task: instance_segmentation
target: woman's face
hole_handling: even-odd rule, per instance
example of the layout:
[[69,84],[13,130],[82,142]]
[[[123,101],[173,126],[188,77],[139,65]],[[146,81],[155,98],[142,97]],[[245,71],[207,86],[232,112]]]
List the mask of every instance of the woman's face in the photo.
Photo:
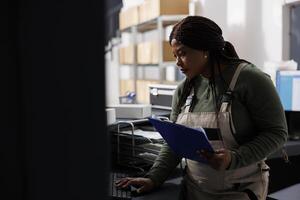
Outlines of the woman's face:
[[175,39],[172,39],[171,43],[172,49],[174,56],[176,59],[176,63],[179,68],[180,68],[181,72],[185,74],[188,79],[191,79],[196,76],[204,73],[206,69],[207,59],[207,52],[202,51],[193,49],[186,46],[182,44]]

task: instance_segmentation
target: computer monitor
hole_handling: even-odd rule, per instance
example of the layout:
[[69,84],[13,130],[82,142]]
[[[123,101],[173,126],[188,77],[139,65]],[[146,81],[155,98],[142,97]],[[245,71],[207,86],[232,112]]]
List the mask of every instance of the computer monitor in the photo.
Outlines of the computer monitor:
[[285,110],[286,111],[300,111],[300,70],[296,70],[292,71],[277,71],[276,76],[276,88],[280,97],[282,103]]
[[288,127],[289,137],[292,140],[300,140],[300,85],[300,70],[296,70],[292,71],[278,71],[276,75],[276,88],[280,97],[282,103],[285,110],[286,118]]

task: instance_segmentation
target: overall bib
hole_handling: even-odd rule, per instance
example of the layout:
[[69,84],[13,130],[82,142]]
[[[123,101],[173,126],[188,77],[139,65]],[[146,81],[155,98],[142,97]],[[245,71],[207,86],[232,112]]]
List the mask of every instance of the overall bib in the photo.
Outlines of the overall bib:
[[[264,200],[267,196],[269,168],[263,160],[245,167],[240,168],[233,170],[224,170],[218,171],[205,164],[195,161],[187,159],[186,174],[184,177],[180,199],[195,200],[250,200],[255,199]],[[201,127],[205,129],[216,130],[219,136],[218,138],[210,141],[214,149],[226,148],[230,150],[237,149],[239,146],[234,137],[235,129],[232,121],[231,108],[231,101],[222,101],[218,114],[215,112],[201,112],[193,113],[189,112],[191,95],[193,95],[193,88],[191,94],[187,99],[186,104],[182,111],[178,116],[176,123],[195,128]],[[240,72],[246,65],[245,63],[241,63],[237,68],[231,81],[229,88],[227,92],[233,91]],[[207,134],[208,138],[210,139],[208,132]]]

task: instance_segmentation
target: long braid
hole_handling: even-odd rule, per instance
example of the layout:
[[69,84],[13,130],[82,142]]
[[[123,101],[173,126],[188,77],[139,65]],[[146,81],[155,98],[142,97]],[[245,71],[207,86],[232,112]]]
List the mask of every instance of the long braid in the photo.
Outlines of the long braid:
[[183,105],[184,107],[185,102],[191,91],[193,89],[194,81],[193,79],[189,80],[190,79],[186,79],[184,83],[182,94],[180,95],[176,110],[180,112],[182,107]]

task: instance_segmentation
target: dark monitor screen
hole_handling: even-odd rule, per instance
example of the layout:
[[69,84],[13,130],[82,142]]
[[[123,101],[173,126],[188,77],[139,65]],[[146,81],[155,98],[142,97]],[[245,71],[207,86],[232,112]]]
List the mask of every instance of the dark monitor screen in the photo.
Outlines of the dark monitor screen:
[[287,111],[285,112],[286,116],[287,123],[289,135],[291,139],[295,139],[299,140],[300,138],[300,111]]

